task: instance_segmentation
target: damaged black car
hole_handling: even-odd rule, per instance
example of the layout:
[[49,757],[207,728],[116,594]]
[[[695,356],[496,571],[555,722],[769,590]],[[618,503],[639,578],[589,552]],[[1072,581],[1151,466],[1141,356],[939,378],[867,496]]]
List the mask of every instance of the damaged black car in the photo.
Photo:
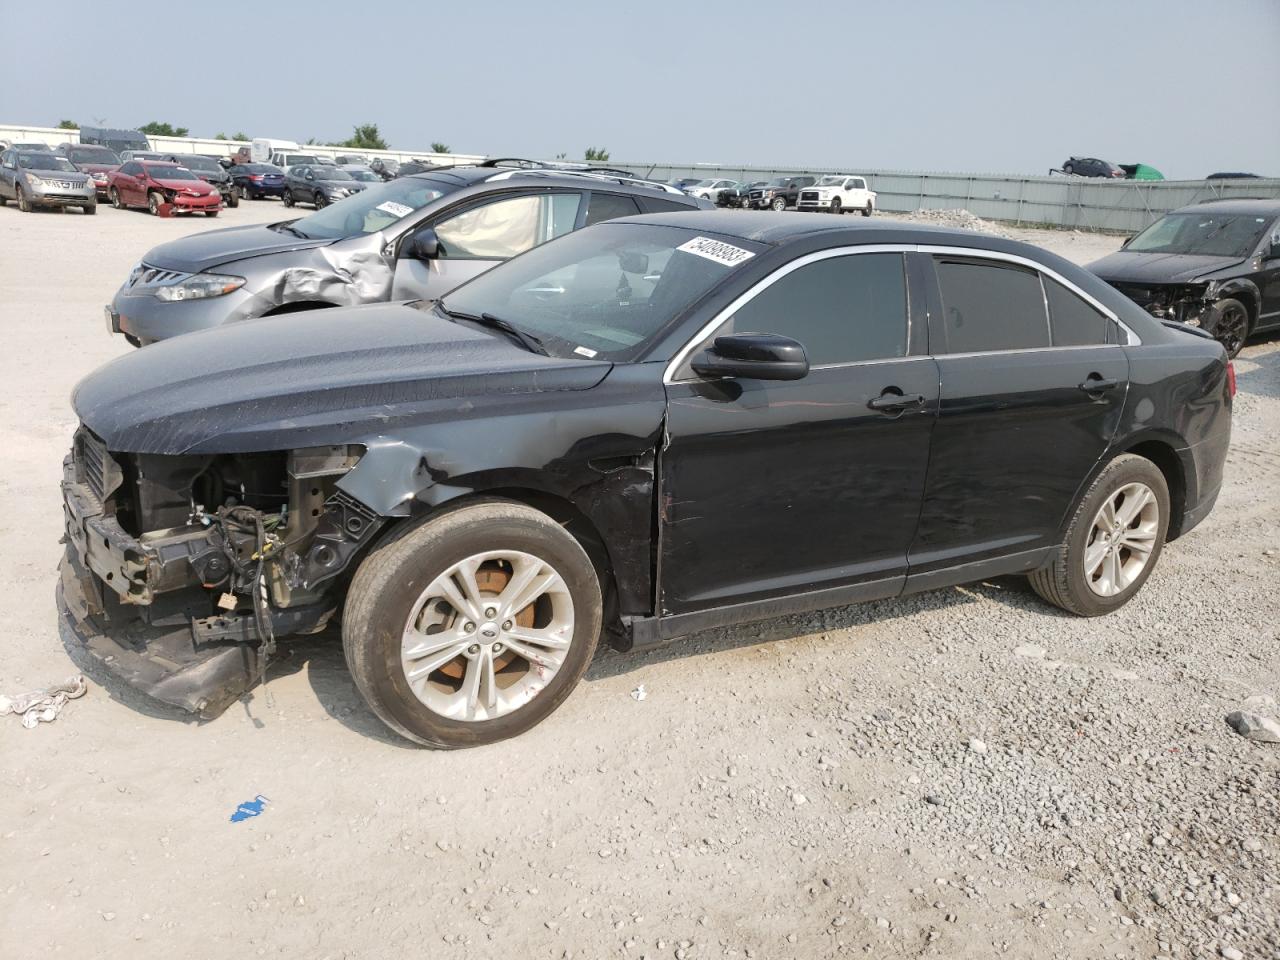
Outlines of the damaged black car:
[[1170,213],[1125,243],[1121,250],[1089,265],[1089,269],[1157,317],[1206,329],[1234,358],[1252,334],[1280,328],[1280,200],[1223,200],[1197,204]]
[[1088,272],[1038,248],[970,232],[777,214],[705,212],[623,218],[567,234],[497,267],[441,298],[273,317],[177,337],[113,361],[81,381],[72,398],[80,423],[62,480],[67,544],[58,595],[83,647],[130,687],[208,718],[258,683],[279,641],[338,627],[355,685],[386,726],[419,744],[457,748],[512,737],[544,719],[570,694],[602,640],[622,650],[643,648],[709,628],[1018,573],[1047,601],[1081,616],[1111,613],[1139,592],[1165,545],[1207,517],[1221,485],[1234,383],[1223,349],[1200,332],[1159,322]]

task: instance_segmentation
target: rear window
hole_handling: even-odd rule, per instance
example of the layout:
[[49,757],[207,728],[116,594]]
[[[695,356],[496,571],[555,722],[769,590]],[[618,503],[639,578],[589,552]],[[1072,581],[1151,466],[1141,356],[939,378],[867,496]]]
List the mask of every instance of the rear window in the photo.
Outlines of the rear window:
[[938,258],[935,262],[943,303],[943,315],[947,352],[964,353],[1037,348],[1051,346],[1051,340],[1044,296],[1038,273],[1029,269],[967,260],[947,260]]
[[584,227],[600,222],[638,214],[639,210],[634,200],[630,197],[612,194],[593,192],[590,196]]
[[1053,346],[1072,346],[1102,344],[1112,342],[1109,336],[1111,325],[1108,318],[1066,287],[1047,276],[1042,276],[1046,298],[1048,302]]

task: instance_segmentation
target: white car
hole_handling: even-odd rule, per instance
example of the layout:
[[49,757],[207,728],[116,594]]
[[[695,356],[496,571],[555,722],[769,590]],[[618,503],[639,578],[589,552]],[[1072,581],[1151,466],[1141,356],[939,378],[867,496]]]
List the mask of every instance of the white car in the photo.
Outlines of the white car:
[[874,212],[877,194],[867,188],[865,177],[845,175],[828,175],[820,178],[816,184],[800,191],[797,203],[797,211],[823,211],[835,214],[856,210],[868,217]]
[[684,192],[692,196],[716,202],[720,191],[726,189],[738,186],[738,181],[720,178],[722,179],[705,179],[684,188]]

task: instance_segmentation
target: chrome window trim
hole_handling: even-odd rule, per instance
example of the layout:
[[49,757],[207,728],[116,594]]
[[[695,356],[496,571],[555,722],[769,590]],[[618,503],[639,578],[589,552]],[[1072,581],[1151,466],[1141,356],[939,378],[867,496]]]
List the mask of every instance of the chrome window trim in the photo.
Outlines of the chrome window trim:
[[[746,290],[719,312],[689,341],[677,352],[664,370],[663,383],[686,382],[700,378],[691,376],[682,381],[675,380],[675,373],[695,347],[706,339],[747,303],[773,284],[795,270],[815,262],[841,256],[870,253],[913,253],[919,248],[914,244],[866,244],[832,248],[811,253],[795,259],[781,267]],[[908,296],[905,343],[909,346],[911,342],[910,282],[904,261],[904,288]],[[848,365],[853,363],[886,362],[908,359],[909,354],[899,357],[862,361],[850,361],[838,364],[815,365],[813,369]]]
[[[1123,344],[1089,344],[956,353],[938,353],[934,351],[927,355],[935,358],[983,356],[1032,352],[1092,349],[1109,346],[1141,346],[1142,339],[1109,308],[1053,269],[1034,260],[1014,254],[980,248],[917,244],[868,244],[833,248],[808,254],[792,261],[761,280],[740,295],[699,330],[674,356],[664,369],[663,384],[697,380],[694,376],[677,382],[675,373],[695,347],[704,341],[743,306],[766,288],[792,271],[808,264],[833,257],[862,253],[921,253],[1003,261],[1028,268],[1048,276],[1079,297],[1114,323],[1124,334],[1127,342]],[[815,365],[814,370],[855,364],[893,362],[915,357],[907,355],[901,357],[833,364]],[[911,316],[908,302],[907,343],[911,342]],[[1046,318],[1048,313],[1046,296]]]
[[[1050,277],[1078,296],[1113,322],[1125,333],[1128,342],[1119,346],[1132,346],[1141,345],[1141,338],[1110,309],[1072,282],[1051,268],[1033,260],[1014,254],[977,248],[957,247],[937,245],[918,245],[917,252],[933,255],[948,255],[1004,261],[1032,269]],[[993,350],[977,352],[982,354],[1024,351]],[[1049,347],[1032,349],[1070,349]],[[1102,346],[1098,344],[1080,346]]]

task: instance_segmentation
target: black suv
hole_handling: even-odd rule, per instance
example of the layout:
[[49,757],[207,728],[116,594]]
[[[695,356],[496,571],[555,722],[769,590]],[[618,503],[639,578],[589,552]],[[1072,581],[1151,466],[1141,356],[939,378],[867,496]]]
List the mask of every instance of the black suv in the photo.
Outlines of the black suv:
[[1201,327],[1221,343],[1231,358],[1236,355],[1252,333],[1280,328],[1280,200],[1241,200],[1210,201],[1173,211],[1125,243],[1121,250],[1091,264],[1088,268],[1157,317]]
[[335,168],[315,168],[315,180],[299,179],[298,169],[290,168],[288,182],[301,198],[321,208],[300,219],[202,232],[149,250],[126,279],[107,310],[110,328],[139,346],[199,329],[279,313],[419,297],[432,300],[505,260],[560,235],[603,220],[642,213],[709,208],[711,204],[661,184],[622,175],[620,171],[568,170],[534,165],[533,161],[495,160],[482,165],[451,167],[374,184],[347,179],[331,186],[354,188],[336,204],[317,187],[326,177],[349,176]]
[[770,209],[778,211],[796,207],[800,190],[811,186],[816,183],[818,177],[805,175],[777,177],[758,187],[752,187],[749,192],[747,206],[752,209]]
[[601,641],[637,649],[713,627],[1021,573],[1045,600],[1080,616],[1112,613],[1140,590],[1165,545],[1208,515],[1222,482],[1234,381],[1221,347],[1197,330],[1159,322],[1088,272],[1038,248],[976,233],[788,214],[712,211],[652,215],[597,224],[534,248],[432,302],[387,303],[227,326],[121,356],[81,381],[72,399],[81,424],[63,475],[66,545],[61,595],[89,651],[128,684],[188,710],[215,715],[257,680],[276,638],[317,632],[336,620],[356,687],[388,727],[419,743],[460,748],[514,736],[547,716],[569,695]]

